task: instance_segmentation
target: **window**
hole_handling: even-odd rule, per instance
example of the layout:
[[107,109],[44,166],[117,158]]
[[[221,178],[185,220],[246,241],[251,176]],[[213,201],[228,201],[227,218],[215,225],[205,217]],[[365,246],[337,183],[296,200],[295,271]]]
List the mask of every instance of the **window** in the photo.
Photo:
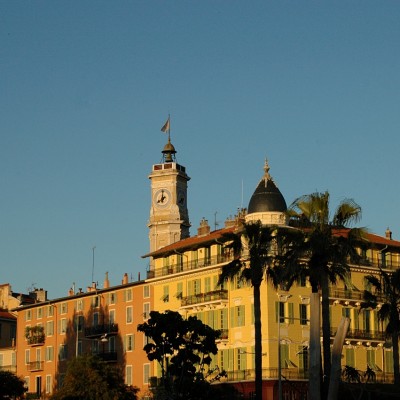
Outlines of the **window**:
[[200,279],[196,279],[192,281],[193,285],[193,294],[196,295],[201,293],[201,281]]
[[46,347],[46,351],[45,358],[46,362],[51,361],[53,361],[54,355],[54,351],[53,346],[48,346]]
[[36,351],[36,361],[39,362],[40,362],[42,358],[41,355],[41,348],[37,348]]
[[26,349],[25,352],[25,364],[29,364],[30,362],[30,349]]
[[133,334],[127,334],[125,338],[125,351],[130,351],[134,350],[134,338]]
[[307,315],[307,305],[305,304],[299,304],[299,308],[300,322],[301,325],[307,325],[308,320]]
[[163,295],[162,299],[165,303],[169,302],[169,286],[167,285],[163,287]]
[[48,321],[46,324],[46,336],[52,336],[54,333],[54,321]]
[[347,307],[343,307],[342,310],[342,316],[348,318],[350,318],[351,310],[351,309]]
[[116,296],[115,292],[111,292],[110,294],[109,292],[108,299],[108,304],[115,304],[116,302]]
[[40,319],[43,317],[43,309],[44,308],[40,307],[37,309],[37,318]]
[[365,310],[363,311],[363,315],[364,331],[366,332],[370,332],[371,330],[371,325],[370,320],[371,314],[370,310]]
[[285,303],[283,302],[275,302],[275,321],[277,322],[284,323],[285,321]]
[[59,359],[60,361],[68,359],[67,358],[67,345],[63,344],[61,344],[59,348]]
[[110,324],[114,324],[115,322],[115,310],[110,310],[109,313],[109,322]]
[[150,287],[147,285],[146,284],[143,288],[143,297],[145,298],[149,298],[150,296]]
[[131,386],[132,384],[132,367],[131,365],[127,365],[126,367],[125,380],[126,385]]
[[367,349],[367,364],[371,369],[376,370],[376,358],[375,360],[376,351],[373,349]]
[[355,367],[355,357],[354,348],[346,348],[345,354],[346,360],[346,365],[353,367]]
[[204,284],[205,288],[204,286],[205,293],[209,293],[211,290],[211,279],[210,277],[206,277],[204,280]]
[[46,375],[46,386],[45,390],[47,394],[48,394],[52,393],[52,379],[51,375]]
[[31,310],[27,310],[25,314],[25,319],[26,321],[30,321],[32,316],[32,314]]
[[245,325],[245,307],[246,306],[242,305],[240,306],[232,307],[231,310],[231,326],[234,327],[240,327]]
[[82,340],[78,340],[77,353],[78,355],[82,355],[83,353],[83,345]]
[[61,314],[66,314],[68,309],[67,304],[68,303],[64,302],[62,303],[61,304]]
[[236,359],[237,366],[237,370],[245,370],[246,368],[246,357],[247,353],[246,352],[246,348],[238,348],[237,351],[237,361]]
[[184,283],[180,282],[178,283],[177,284],[177,289],[176,298],[178,299],[182,299],[183,295],[183,284]]
[[288,302],[288,322],[289,324],[293,324],[294,322],[294,305],[291,301],[289,304]]
[[95,327],[99,325],[99,313],[97,312],[96,311],[93,315],[93,326]]
[[78,317],[78,324],[77,329],[78,327],[78,332],[81,332],[83,330],[84,324],[84,316],[80,315]]
[[128,306],[130,307],[126,307],[126,323],[132,323],[133,320],[132,315],[132,306]]
[[67,320],[68,319],[64,318],[60,320],[60,332],[61,334],[65,334],[67,330]]
[[292,365],[291,364],[289,360],[289,345],[286,343],[282,343],[280,344],[281,356],[281,364],[282,368],[290,368],[288,367]]
[[143,317],[146,321],[149,317],[150,319],[150,303],[144,303],[143,306]]
[[92,300],[92,307],[97,308],[99,307],[100,303],[100,297],[97,295],[93,297]]
[[388,373],[393,373],[394,371],[394,366],[393,353],[394,352],[385,350],[384,353],[384,371]]
[[83,311],[84,307],[84,304],[83,299],[79,299],[78,301],[77,299],[77,311]]
[[150,364],[144,364],[143,367],[143,380],[144,384],[148,384],[149,383],[150,369]]
[[125,292],[125,301],[132,301],[132,289],[126,289]]
[[49,305],[47,309],[47,316],[49,316],[50,317],[54,315],[54,305]]
[[299,369],[303,371],[308,371],[308,367],[309,363],[308,358],[309,353],[308,352],[308,346],[300,346],[298,347],[299,365]]

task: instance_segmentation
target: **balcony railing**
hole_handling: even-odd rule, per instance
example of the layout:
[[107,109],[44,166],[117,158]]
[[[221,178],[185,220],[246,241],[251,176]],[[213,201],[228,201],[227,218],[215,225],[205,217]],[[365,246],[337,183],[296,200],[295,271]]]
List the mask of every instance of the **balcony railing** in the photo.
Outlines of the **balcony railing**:
[[[227,381],[244,381],[248,380],[250,381],[255,379],[255,369],[247,369],[244,370],[227,371]],[[295,368],[281,368],[281,375],[284,380],[303,380],[308,379],[308,371],[303,370]],[[273,380],[278,379],[278,368],[262,368],[262,378],[266,380]]]
[[44,334],[39,334],[30,336],[27,340],[28,345],[35,346],[39,346],[44,344],[45,342],[45,334],[43,333]]
[[11,372],[16,373],[17,369],[16,365],[4,365],[0,366],[0,371],[7,371]]
[[[370,330],[370,331],[359,329],[349,329],[346,335],[346,338],[349,339],[369,340],[376,341],[385,341],[385,335],[383,332]],[[331,337],[335,337],[337,329],[336,327],[331,327]]]
[[[364,301],[364,291],[354,290],[340,289],[332,287],[329,291],[329,297],[332,299],[347,301],[353,301],[361,303]],[[377,301],[379,302],[383,302],[384,300],[381,296],[377,296]]]
[[214,256],[190,261],[184,261],[179,264],[175,264],[153,270],[147,272],[147,278],[149,279],[173,274],[183,272],[190,271],[202,268],[213,265],[224,263],[232,260],[234,256],[228,255],[221,255]]
[[109,362],[117,362],[118,360],[117,356],[117,352],[104,352],[96,354],[102,361]]
[[28,363],[28,371],[32,372],[35,371],[43,371],[44,361],[33,361]]
[[87,327],[85,329],[85,337],[90,338],[96,338],[106,334],[114,335],[118,333],[118,324],[112,323],[114,324],[104,324]]
[[215,291],[212,291],[204,293],[200,293],[195,295],[188,296],[181,299],[181,307],[200,304],[203,303],[207,303],[218,302],[222,300],[228,300],[228,291],[226,290],[219,290]]

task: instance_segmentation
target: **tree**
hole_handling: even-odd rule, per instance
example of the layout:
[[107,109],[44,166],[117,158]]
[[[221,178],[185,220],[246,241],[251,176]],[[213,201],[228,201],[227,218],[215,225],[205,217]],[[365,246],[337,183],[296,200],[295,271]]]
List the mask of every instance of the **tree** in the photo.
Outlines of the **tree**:
[[235,279],[251,284],[253,288],[254,306],[255,350],[255,400],[262,400],[262,345],[261,302],[260,290],[262,281],[267,278],[272,278],[273,283],[276,285],[275,275],[273,268],[273,256],[272,247],[276,230],[276,227],[262,225],[261,221],[256,222],[243,223],[237,233],[228,234],[223,237],[227,244],[225,247],[232,250],[234,257],[233,261],[223,267],[219,279],[219,285],[226,281]]
[[364,300],[366,301],[361,304],[361,308],[376,308],[380,307],[377,313],[379,320],[387,323],[385,331],[387,337],[391,338],[393,347],[394,375],[394,381],[397,386],[400,382],[399,351],[400,319],[400,268],[392,272],[388,272],[380,267],[379,279],[376,275],[369,275],[365,278],[371,285],[371,290],[364,290]]
[[151,311],[149,321],[138,325],[138,331],[143,332],[150,341],[144,347],[149,361],[157,361],[161,368],[161,383],[156,389],[155,397],[159,399],[185,399],[189,400],[211,398],[212,389],[209,380],[217,380],[224,373],[210,368],[213,355],[217,354],[218,350],[216,342],[220,335],[220,331],[216,331],[193,316],[185,320],[178,312],[168,311],[162,313]]
[[116,399],[131,400],[136,400],[137,396],[138,388],[136,388],[125,385],[122,372],[118,367],[111,366],[95,356],[85,355],[72,359],[68,364],[62,387],[52,396],[52,400],[112,400]]
[[21,398],[27,390],[25,387],[25,383],[24,380],[13,373],[9,371],[0,371],[0,399]]
[[363,238],[365,230],[361,228],[348,228],[351,224],[358,221],[361,216],[361,207],[352,200],[348,199],[341,202],[330,220],[329,197],[329,192],[311,194],[300,197],[293,202],[288,211],[293,226],[300,229],[292,229],[280,230],[281,245],[283,250],[280,255],[282,278],[289,286],[308,277],[311,287],[310,312],[311,316],[310,327],[310,379],[313,383],[310,387],[310,400],[318,399],[320,395],[318,388],[320,380],[320,351],[319,336],[320,292],[322,299],[323,356],[324,364],[324,393],[327,394],[328,390],[331,365],[329,302],[329,284],[335,284],[338,279],[346,281],[350,269],[349,262],[356,263],[361,259],[357,252],[357,246]]

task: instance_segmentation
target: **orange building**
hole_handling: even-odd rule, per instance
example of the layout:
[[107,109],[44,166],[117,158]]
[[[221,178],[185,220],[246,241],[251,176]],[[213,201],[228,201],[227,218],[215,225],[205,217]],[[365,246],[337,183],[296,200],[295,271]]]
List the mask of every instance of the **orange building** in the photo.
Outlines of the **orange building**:
[[152,307],[152,295],[149,287],[144,281],[130,282],[126,273],[120,286],[109,287],[108,274],[107,275],[102,289],[97,288],[95,284],[84,292],[80,291],[76,293],[71,289],[68,297],[51,300],[45,299],[34,304],[19,307],[17,330],[18,343],[17,360],[17,374],[25,379],[28,393],[36,393],[40,398],[49,396],[62,382],[69,359],[82,354],[95,354],[105,361],[123,369],[126,384],[139,387],[142,395],[146,394],[151,373],[149,364],[143,348],[145,340],[143,334],[137,331],[137,325],[145,321]]

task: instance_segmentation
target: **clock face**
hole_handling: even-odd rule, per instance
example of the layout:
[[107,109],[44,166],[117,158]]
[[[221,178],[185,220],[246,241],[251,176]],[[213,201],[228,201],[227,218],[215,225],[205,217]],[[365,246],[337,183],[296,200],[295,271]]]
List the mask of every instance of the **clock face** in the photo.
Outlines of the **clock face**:
[[170,201],[171,197],[171,196],[170,192],[166,189],[160,189],[155,192],[153,200],[155,206],[158,207],[164,207],[168,205]]
[[183,190],[179,190],[178,192],[177,203],[178,201],[178,206],[182,208],[186,207],[186,196],[184,191]]

